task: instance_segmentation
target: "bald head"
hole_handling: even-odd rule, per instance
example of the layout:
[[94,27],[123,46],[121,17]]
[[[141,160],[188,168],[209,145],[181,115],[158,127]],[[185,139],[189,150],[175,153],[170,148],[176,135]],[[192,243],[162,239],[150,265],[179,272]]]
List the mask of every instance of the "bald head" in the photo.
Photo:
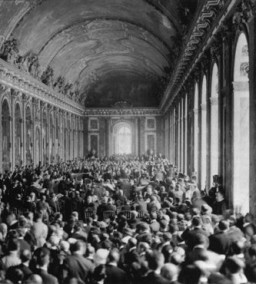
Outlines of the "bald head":
[[177,279],[179,274],[179,270],[178,266],[175,265],[171,263],[166,263],[166,265],[165,263],[161,269],[161,275],[165,278],[170,281],[170,282],[178,280]]

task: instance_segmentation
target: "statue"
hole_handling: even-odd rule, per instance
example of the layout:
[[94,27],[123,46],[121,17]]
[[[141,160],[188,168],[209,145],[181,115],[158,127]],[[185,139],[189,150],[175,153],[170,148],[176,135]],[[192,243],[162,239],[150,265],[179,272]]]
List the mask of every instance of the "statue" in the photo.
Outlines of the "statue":
[[18,46],[18,41],[15,39],[9,39],[11,40],[6,40],[2,46],[0,54],[2,55],[0,57],[4,60],[12,64],[14,64],[18,56],[18,51],[19,53]]
[[38,78],[39,76],[39,63],[38,56],[34,53],[31,51],[24,55],[22,60],[19,59],[19,61],[21,61],[19,65],[20,65],[21,69],[23,69],[23,71],[27,72],[33,76],[34,78]]
[[48,86],[51,87],[53,86],[53,80],[54,72],[52,68],[53,67],[48,66],[44,72],[42,74],[41,79],[42,83],[43,83]]
[[64,92],[63,90],[64,95],[69,96],[67,97],[71,97],[72,91],[71,93],[73,85],[74,84],[71,84],[67,83],[64,87]]
[[59,76],[56,81],[53,85],[54,89],[55,90],[60,93],[64,93],[65,81],[64,77],[60,76]]

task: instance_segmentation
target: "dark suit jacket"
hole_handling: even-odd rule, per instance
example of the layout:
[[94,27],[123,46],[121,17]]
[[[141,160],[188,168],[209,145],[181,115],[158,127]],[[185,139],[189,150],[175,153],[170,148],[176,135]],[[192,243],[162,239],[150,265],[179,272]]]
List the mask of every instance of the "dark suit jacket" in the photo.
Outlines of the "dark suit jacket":
[[40,269],[36,269],[35,274],[36,274],[40,275],[43,281],[43,284],[57,284],[59,283],[57,278],[50,274],[44,270]]
[[6,276],[9,280],[9,275],[12,275],[14,270],[16,269],[20,269],[23,273],[25,281],[32,273],[32,272],[29,267],[26,266],[22,263],[16,266],[13,266],[9,268],[8,269],[6,273]]
[[87,281],[94,269],[94,266],[91,261],[79,255],[71,255],[66,258],[64,262],[64,270],[65,268],[68,272],[69,277],[73,277],[79,279],[77,280]]
[[106,278],[104,282],[104,284],[113,284],[111,283],[120,284],[124,284],[128,283],[128,277],[125,271],[119,268],[112,265],[107,264],[106,267]]
[[223,254],[227,255],[230,249],[231,241],[227,233],[223,232],[219,232],[214,234],[209,237],[210,244],[209,246],[209,250],[211,250],[219,254]]
[[147,276],[141,279],[140,283],[143,284],[170,284],[169,281],[164,278],[160,275],[157,274],[153,272],[150,272]]

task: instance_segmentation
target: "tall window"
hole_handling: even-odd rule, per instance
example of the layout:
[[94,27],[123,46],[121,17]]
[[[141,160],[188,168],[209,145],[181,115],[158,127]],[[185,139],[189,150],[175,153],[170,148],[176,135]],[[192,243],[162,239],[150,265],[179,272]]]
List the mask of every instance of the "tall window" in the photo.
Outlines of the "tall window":
[[132,138],[131,131],[130,127],[126,126],[123,126],[119,128],[116,134],[116,153],[119,154],[131,154],[132,152]]
[[249,66],[248,45],[246,37],[244,33],[242,33],[239,38],[237,44],[235,58],[234,78],[233,117],[233,147],[234,151],[233,172],[233,200],[235,208],[236,208],[243,213],[247,213],[249,210],[249,162],[250,158],[249,151],[250,144],[249,143],[249,137],[250,133],[249,128],[249,91],[248,72]]
[[206,185],[206,177],[207,159],[207,99],[206,101],[207,93],[207,89],[206,76],[204,76],[203,80],[202,89],[201,108],[201,189],[205,189]]
[[188,105],[187,99],[187,95],[186,93],[184,100],[184,173],[188,174],[187,173],[188,167],[188,145],[187,141],[188,137],[188,129],[187,125],[188,113],[187,103]]
[[199,150],[199,137],[198,139],[199,131],[198,111],[199,105],[199,100],[198,95],[199,97],[198,90],[198,86],[197,82],[195,86],[194,103],[194,171],[197,175],[198,173]]
[[218,68],[216,62],[213,67],[212,77],[211,92],[211,97],[210,101],[211,109],[211,127],[210,134],[211,136],[210,141],[211,145],[210,158],[210,179],[211,177],[212,179],[213,175],[219,174],[219,120],[219,91]]

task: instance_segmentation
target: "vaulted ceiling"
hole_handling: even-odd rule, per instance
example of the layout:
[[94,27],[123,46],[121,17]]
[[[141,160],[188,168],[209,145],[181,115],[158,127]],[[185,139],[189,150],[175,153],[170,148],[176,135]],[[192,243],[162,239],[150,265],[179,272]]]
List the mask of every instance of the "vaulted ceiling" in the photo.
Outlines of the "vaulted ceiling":
[[61,76],[65,78],[65,82],[71,84],[78,89],[80,101],[87,107],[110,107],[121,101],[125,101],[134,106],[158,106],[160,102],[167,82],[176,63],[182,42],[182,37],[186,32],[196,10],[198,0],[28,0],[18,0],[8,1],[0,0],[0,33],[3,41],[9,38],[17,38],[20,56],[32,52],[38,55],[41,73],[49,66],[53,68],[55,79]]

